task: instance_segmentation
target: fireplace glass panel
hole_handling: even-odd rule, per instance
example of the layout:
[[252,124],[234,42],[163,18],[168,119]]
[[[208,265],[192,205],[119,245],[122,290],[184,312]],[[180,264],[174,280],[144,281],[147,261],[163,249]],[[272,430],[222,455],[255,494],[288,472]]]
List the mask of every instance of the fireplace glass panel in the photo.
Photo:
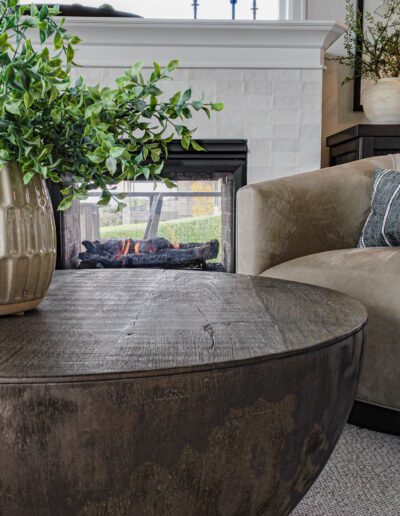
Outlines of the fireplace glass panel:
[[[203,244],[215,240],[219,242],[219,252],[217,257],[208,262],[222,265],[226,271],[231,268],[226,250],[228,243],[231,248],[232,242],[223,242],[223,233],[222,229],[223,219],[227,222],[222,210],[222,197],[224,186],[222,178],[215,180],[191,180],[175,181],[176,188],[170,189],[162,184],[144,181],[122,182],[114,192],[127,195],[123,202],[128,206],[117,213],[115,205],[99,206],[95,203],[100,199],[100,191],[92,191],[88,199],[80,203],[81,241],[105,241],[116,238],[124,242],[128,240],[147,240],[161,237],[173,244],[187,244],[196,243]],[[226,230],[224,234],[226,241],[227,235]]]

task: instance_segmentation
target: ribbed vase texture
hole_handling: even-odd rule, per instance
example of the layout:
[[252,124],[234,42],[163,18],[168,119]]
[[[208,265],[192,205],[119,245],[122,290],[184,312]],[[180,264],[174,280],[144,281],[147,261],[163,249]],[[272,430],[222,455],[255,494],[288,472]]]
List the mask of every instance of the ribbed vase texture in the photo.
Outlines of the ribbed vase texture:
[[34,177],[28,185],[24,185],[22,175],[16,163],[10,162],[0,168],[0,315],[27,310],[35,307],[45,297],[55,267],[56,251],[56,242],[54,218],[50,199],[45,182],[38,177]]

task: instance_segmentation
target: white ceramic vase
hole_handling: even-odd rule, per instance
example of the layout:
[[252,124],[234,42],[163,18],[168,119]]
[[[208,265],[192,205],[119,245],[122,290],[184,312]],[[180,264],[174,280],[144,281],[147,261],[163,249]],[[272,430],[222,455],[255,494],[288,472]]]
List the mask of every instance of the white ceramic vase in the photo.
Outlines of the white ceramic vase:
[[35,176],[28,185],[24,185],[22,175],[16,163],[9,162],[0,168],[0,316],[28,311],[36,307],[45,296],[55,267],[56,247],[55,226],[52,207],[45,181]]
[[365,114],[369,121],[374,124],[400,124],[400,78],[383,78],[385,79],[380,79],[375,83],[371,84],[364,93],[362,101]]

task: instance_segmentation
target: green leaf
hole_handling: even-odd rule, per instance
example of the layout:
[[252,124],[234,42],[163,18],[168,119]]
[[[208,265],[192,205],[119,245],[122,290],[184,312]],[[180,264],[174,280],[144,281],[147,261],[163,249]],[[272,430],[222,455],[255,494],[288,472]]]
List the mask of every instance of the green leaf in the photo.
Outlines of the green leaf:
[[58,207],[58,211],[64,211],[69,209],[70,208],[71,208],[73,200],[73,196],[70,195],[70,196],[65,197],[61,202]]
[[179,65],[179,60],[175,59],[176,60],[171,60],[167,65],[166,67],[167,71],[171,72],[175,70]]
[[127,207],[127,204],[123,202],[117,201],[117,212],[119,212],[123,210],[123,209]]
[[181,142],[182,147],[186,150],[188,150],[191,142],[191,138],[192,137],[186,133],[182,135]]
[[124,192],[124,193],[113,194],[113,196],[115,199],[119,199],[120,200],[125,199],[128,195],[128,194]]
[[61,49],[62,49],[63,45],[63,41],[60,32],[58,32],[55,34],[54,41],[54,47],[56,50]]
[[177,92],[170,98],[169,102],[172,106],[177,105],[181,97],[181,92]]
[[45,20],[45,19],[48,15],[48,8],[47,4],[43,4],[40,10],[39,15],[39,19],[41,20]]
[[18,115],[20,114],[20,110],[19,105],[20,107],[20,102],[10,100],[5,103],[5,109],[9,112],[13,114]]
[[161,73],[161,69],[159,64],[155,62],[153,63],[154,69],[154,71],[157,78],[160,77]]
[[30,6],[30,13],[32,17],[34,17],[38,16],[39,12],[38,8],[37,7],[33,2]]
[[101,206],[105,206],[108,205],[111,199],[111,193],[107,190],[103,190],[101,197],[98,201],[97,204]]
[[163,178],[163,182],[166,187],[170,189],[175,188],[177,188],[177,185],[171,181],[167,178]]
[[211,118],[211,114],[210,109],[206,107],[202,107],[201,109],[205,112],[209,120]]
[[131,88],[131,90],[137,97],[141,95],[143,92],[143,87],[141,86],[135,86]]
[[143,62],[138,62],[134,64],[133,64],[130,71],[132,76],[137,76],[141,70],[143,68],[144,64]]
[[32,171],[24,174],[23,179],[24,184],[27,185],[31,180],[34,176],[35,174],[36,173]]
[[122,155],[125,151],[125,147],[120,146],[116,146],[112,148],[110,152],[110,156],[113,158],[118,158],[122,156]]
[[58,95],[58,89],[56,87],[52,87],[51,90],[50,97],[49,99],[50,103],[57,99]]
[[199,151],[206,151],[206,149],[202,147],[199,143],[194,140],[191,140],[191,145],[194,150]]
[[5,161],[11,160],[10,159],[11,157],[9,152],[8,151],[4,149],[0,149],[0,160]]
[[182,135],[183,131],[184,131],[185,127],[181,125],[175,125],[175,130],[176,132],[179,136]]
[[[32,16],[26,16],[23,18],[22,25],[23,28],[34,28],[38,26],[39,22],[38,18],[35,18],[35,17],[31,15]],[[37,7],[33,4],[32,5],[37,11]]]
[[92,153],[87,155],[88,159],[94,163],[100,164],[98,163],[103,163],[105,159],[105,156],[103,156]]
[[163,94],[163,91],[159,88],[153,85],[151,85],[148,89],[148,93],[154,96],[159,96]]
[[116,173],[117,169],[117,161],[113,156],[112,158],[111,156],[106,159],[106,166],[111,175],[113,175]]
[[150,107],[153,111],[155,109],[158,103],[157,98],[155,96],[151,96],[150,101]]
[[151,174],[154,175],[160,175],[164,167],[164,163],[163,163],[156,165],[157,164],[151,165],[150,166]]
[[103,107],[102,106],[100,103],[95,102],[87,107],[86,106],[85,113],[85,118],[88,118],[94,114],[96,115],[100,113]]
[[66,54],[67,62],[72,62],[75,54],[75,52],[73,48],[69,43],[66,50]]
[[29,92],[25,92],[23,98],[24,103],[26,107],[26,108],[30,108],[34,102],[34,98]]
[[152,161],[157,162],[160,160],[161,149],[160,148],[156,148],[151,150],[151,157]]
[[193,108],[197,111],[198,111],[202,108],[204,104],[203,100],[198,100],[200,101],[193,101],[192,104]]
[[218,112],[223,110],[224,108],[224,107],[223,103],[219,102],[215,103],[212,103],[211,105],[211,109],[214,111],[218,111]]
[[141,172],[144,176],[146,179],[147,180],[149,179],[150,175],[150,169],[147,167],[143,167],[141,170]]
[[81,40],[78,36],[74,35],[74,37],[73,35],[69,41],[70,45],[76,45],[80,43],[81,41]]
[[188,88],[183,94],[180,101],[180,104],[184,104],[186,102],[191,98],[192,92],[191,88]]

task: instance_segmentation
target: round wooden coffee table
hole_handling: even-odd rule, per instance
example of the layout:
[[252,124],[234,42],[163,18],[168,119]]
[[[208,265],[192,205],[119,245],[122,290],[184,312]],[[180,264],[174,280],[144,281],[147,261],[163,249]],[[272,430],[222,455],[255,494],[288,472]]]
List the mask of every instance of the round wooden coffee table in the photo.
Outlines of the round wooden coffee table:
[[48,296],[39,309],[20,317],[0,318],[0,513],[9,516],[173,516],[288,515],[311,486],[333,450],[351,409],[356,387],[367,313],[359,302],[340,293],[313,286],[265,278],[214,273],[147,270],[56,272]]

